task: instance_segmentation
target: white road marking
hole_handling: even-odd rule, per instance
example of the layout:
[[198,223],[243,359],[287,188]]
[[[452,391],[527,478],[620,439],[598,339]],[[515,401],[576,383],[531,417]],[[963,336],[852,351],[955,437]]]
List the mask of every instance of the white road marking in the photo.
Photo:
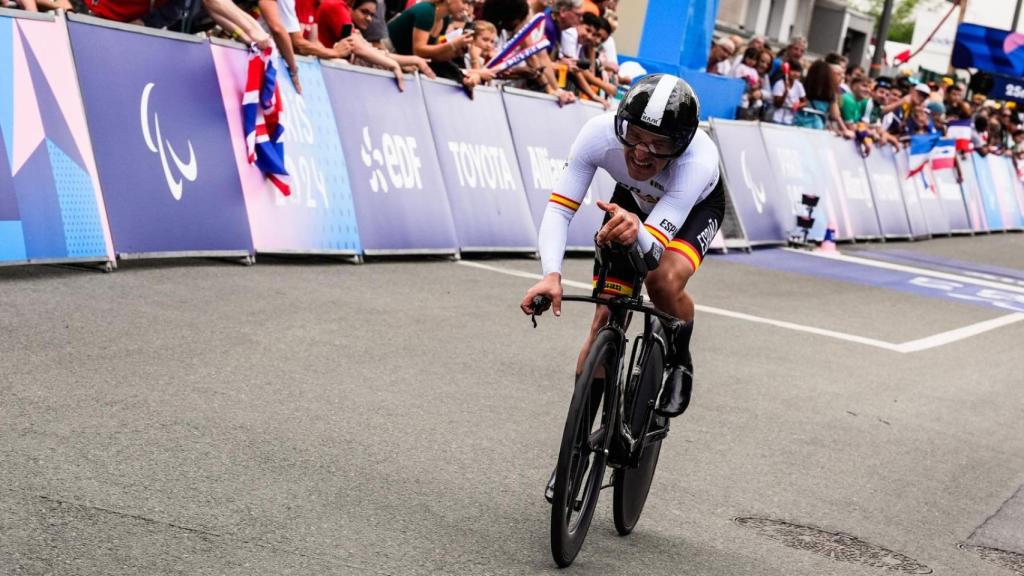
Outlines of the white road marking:
[[977,277],[961,275],[876,260],[841,254],[837,252],[815,252],[790,248],[782,248],[788,252],[821,258],[847,262],[860,265],[943,279],[961,283],[996,289],[1020,294],[1024,294],[1024,287],[1012,284],[982,279]]
[[[898,344],[861,336],[815,327],[702,305],[695,305],[696,309],[704,313],[769,325],[781,328],[823,336],[905,354],[923,351],[966,339],[983,333],[1024,320],[1024,313],[1015,313],[995,318],[920,339]],[[541,274],[533,273],[470,261],[460,260],[457,264],[478,269],[531,280],[538,280],[542,278]],[[563,279],[562,284],[569,287],[579,288],[588,291],[592,289],[592,285],[587,283]]]

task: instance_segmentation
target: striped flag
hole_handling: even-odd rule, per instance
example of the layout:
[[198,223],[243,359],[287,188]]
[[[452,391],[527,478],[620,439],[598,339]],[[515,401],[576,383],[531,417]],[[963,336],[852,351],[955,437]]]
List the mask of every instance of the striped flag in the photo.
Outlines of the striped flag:
[[941,139],[936,144],[931,153],[931,166],[933,170],[955,169],[955,141],[951,139]]
[[926,166],[928,165],[932,149],[934,148],[939,137],[937,134],[924,134],[922,135],[912,135],[909,148],[908,179],[923,171]]
[[276,69],[273,62],[273,50],[269,48],[261,50],[251,45],[246,84],[242,102],[243,116],[243,126],[246,136],[248,158],[249,164],[255,164],[281,193],[286,196],[290,196],[290,177],[285,168],[283,143],[281,138],[285,129],[280,121],[280,114],[283,110],[282,101],[276,78]]
[[971,142],[972,128],[970,119],[964,119],[950,122],[948,126],[947,137],[955,141],[955,147],[957,151],[967,152],[971,151]]

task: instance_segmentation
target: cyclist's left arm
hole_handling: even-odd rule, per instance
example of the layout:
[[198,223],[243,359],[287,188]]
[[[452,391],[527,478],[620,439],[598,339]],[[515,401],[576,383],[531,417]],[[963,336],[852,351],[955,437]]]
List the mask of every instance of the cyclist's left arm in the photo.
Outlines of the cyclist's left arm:
[[708,195],[717,183],[720,176],[716,156],[715,163],[695,161],[687,162],[676,168],[678,176],[674,178],[671,187],[663,197],[659,199],[639,230],[637,240],[641,251],[655,261],[660,260],[661,256],[685,221],[696,204]]

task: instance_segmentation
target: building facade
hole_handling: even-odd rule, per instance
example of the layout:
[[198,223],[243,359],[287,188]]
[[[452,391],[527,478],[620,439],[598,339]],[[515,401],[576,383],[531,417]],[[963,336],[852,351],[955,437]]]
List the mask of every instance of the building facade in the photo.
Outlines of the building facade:
[[758,35],[767,37],[772,44],[785,45],[793,37],[802,36],[808,39],[808,51],[819,55],[834,52],[845,54],[853,64],[867,65],[870,55],[869,48],[874,26],[874,19],[851,8],[845,0],[721,0],[715,28],[724,33],[735,33],[747,37]]

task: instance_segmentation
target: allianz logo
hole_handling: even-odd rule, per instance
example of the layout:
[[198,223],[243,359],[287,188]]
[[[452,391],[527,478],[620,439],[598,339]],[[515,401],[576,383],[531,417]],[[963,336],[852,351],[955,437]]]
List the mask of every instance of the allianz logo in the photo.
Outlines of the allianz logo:
[[516,182],[505,150],[499,147],[450,141],[447,145],[455,164],[460,186],[468,188],[479,188],[495,190],[516,190]]
[[380,137],[380,147],[376,146],[369,129],[366,125],[362,131],[362,142],[360,148],[360,158],[364,165],[370,169],[370,186],[372,191],[386,193],[392,188],[399,189],[422,189],[422,164],[417,152],[417,142],[415,137],[382,133]]
[[532,187],[535,189],[546,190],[550,190],[554,189],[564,169],[566,159],[551,157],[547,148],[543,147],[536,147],[528,146],[527,148],[532,178]]

